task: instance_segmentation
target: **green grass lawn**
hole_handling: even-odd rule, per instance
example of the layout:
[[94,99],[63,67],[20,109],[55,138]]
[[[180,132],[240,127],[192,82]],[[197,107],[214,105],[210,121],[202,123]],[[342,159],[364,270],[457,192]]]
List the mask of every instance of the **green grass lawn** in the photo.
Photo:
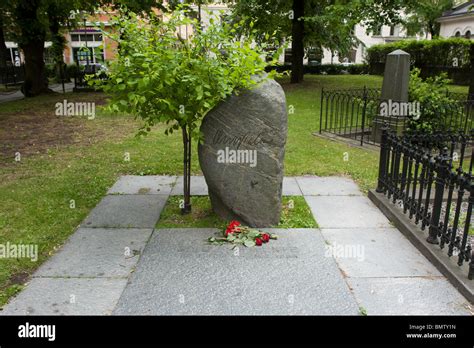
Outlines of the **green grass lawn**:
[[[179,133],[167,137],[159,126],[146,137],[137,139],[134,135],[140,123],[127,115],[109,115],[101,111],[94,120],[72,118],[58,121],[54,114],[54,103],[64,100],[104,101],[102,94],[57,94],[43,97],[0,104],[0,138],[3,142],[0,160],[0,243],[35,244],[39,245],[39,258],[36,263],[25,259],[0,259],[0,306],[19,289],[27,277],[62,244],[104,195],[121,174],[147,175],[158,174],[182,174],[182,145]],[[300,85],[290,85],[287,79],[281,81],[287,96],[287,103],[294,107],[295,113],[289,116],[289,127],[285,161],[285,172],[286,176],[309,174],[324,176],[333,175],[347,175],[355,179],[365,192],[376,184],[378,152],[353,147],[314,136],[310,133],[318,130],[320,87],[330,88],[381,87],[381,77],[340,75],[336,76],[306,76],[306,81]],[[195,145],[192,174],[200,174]],[[22,155],[20,162],[14,162],[14,156],[18,146]],[[70,208],[71,199],[75,201],[75,208]],[[128,152],[131,161],[124,160]],[[15,138],[5,141],[12,133]]]

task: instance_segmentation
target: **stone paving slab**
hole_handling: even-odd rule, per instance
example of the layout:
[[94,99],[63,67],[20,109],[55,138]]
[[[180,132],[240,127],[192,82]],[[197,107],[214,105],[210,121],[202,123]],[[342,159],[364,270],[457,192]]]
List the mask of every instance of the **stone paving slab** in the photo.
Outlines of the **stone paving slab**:
[[320,228],[347,228],[370,227],[392,227],[387,219],[379,209],[375,207],[371,201],[367,197],[359,196],[305,196],[305,199],[313,214]]
[[83,278],[34,278],[23,291],[0,311],[0,315],[107,315],[111,313],[117,302],[126,284],[127,279],[111,279],[99,278],[95,279]]
[[140,260],[136,271],[131,277],[114,313],[124,315],[278,315],[282,314],[355,315],[359,313],[357,305],[337,268],[334,259],[325,256],[325,243],[319,231],[315,229],[285,230],[271,230],[279,234],[280,238],[261,247],[248,248],[240,247],[237,256],[229,245],[218,246],[206,244],[206,239],[218,230],[212,229],[164,229],[155,231]]
[[[177,177],[160,177],[123,176],[108,192],[113,194],[106,196],[89,215],[82,225],[58,253],[41,267],[24,290],[6,306],[0,314],[65,315],[141,314],[277,315],[281,314],[358,315],[360,306],[365,308],[369,315],[389,314],[473,314],[466,299],[396,230],[368,198],[361,196],[356,185],[346,178],[323,178],[313,177],[283,178],[283,195],[304,195],[322,231],[312,229],[272,230],[280,234],[280,239],[260,247],[231,250],[230,246],[211,246],[205,241],[217,230],[211,229],[168,229],[152,231],[170,193],[182,195],[182,186],[171,188]],[[327,252],[333,245],[363,246],[363,261]],[[193,177],[193,195],[207,194],[204,177]],[[124,258],[126,246],[131,248],[130,258]]]
[[153,230],[151,229],[113,229],[91,228],[79,228],[70,238],[60,251],[39,268],[34,276],[38,277],[128,277],[133,268],[136,264]]
[[138,176],[126,175],[120,177],[116,183],[109,189],[108,194],[160,194],[169,195],[178,178],[175,176]]
[[285,177],[283,178],[282,191],[282,195],[285,196],[301,196],[302,194],[301,190],[299,186],[295,177]]
[[322,229],[322,233],[325,240],[329,242],[331,248],[329,250],[336,259],[339,266],[345,274],[351,277],[385,277],[442,276],[440,272],[395,228],[382,228],[378,229],[370,228],[355,228],[351,229]]
[[109,195],[104,197],[101,201],[91,212],[82,225],[82,227],[126,228],[153,228],[158,220],[162,210],[167,200],[168,196],[162,195]]
[[[207,196],[208,194],[208,188],[204,177],[202,176],[192,176],[191,179],[191,195],[196,196]],[[183,176],[179,176],[177,179],[176,184],[173,188],[171,192],[171,195],[183,195],[183,189],[184,191],[183,182]]]
[[304,196],[353,196],[351,195],[361,196],[362,194],[357,185],[354,181],[348,178],[340,177],[327,177],[305,176],[295,178]]
[[444,278],[427,278],[414,277],[412,278],[346,278],[353,291],[358,301],[366,310],[368,315],[472,315],[468,301]]

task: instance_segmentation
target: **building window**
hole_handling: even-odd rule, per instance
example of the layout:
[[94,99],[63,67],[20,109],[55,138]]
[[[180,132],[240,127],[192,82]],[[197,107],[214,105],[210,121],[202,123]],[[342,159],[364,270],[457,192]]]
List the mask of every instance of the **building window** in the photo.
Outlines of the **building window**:
[[382,34],[382,25],[377,25],[371,30],[366,32],[368,36],[369,35],[373,37],[376,36],[381,36]]
[[347,55],[339,57],[339,63],[355,63],[357,55],[357,49],[350,49]]
[[78,63],[81,65],[94,64],[99,63],[103,63],[105,59],[104,58],[104,53],[102,49],[98,47],[81,48],[73,47],[73,56],[74,62]]
[[351,49],[349,52],[348,56],[349,60],[351,63],[355,63],[356,61],[357,54],[357,50],[355,49]]
[[320,48],[316,48],[312,47],[308,49],[307,54],[308,61],[308,65],[312,66],[321,64],[321,62],[323,54],[322,50]]
[[71,41],[76,42],[102,42],[103,40],[102,34],[96,33],[92,34],[76,33],[72,33],[71,36]]
[[471,39],[471,31],[468,30],[465,34],[465,38],[467,39]]
[[455,37],[460,37],[461,35],[461,34],[458,30],[455,34]]

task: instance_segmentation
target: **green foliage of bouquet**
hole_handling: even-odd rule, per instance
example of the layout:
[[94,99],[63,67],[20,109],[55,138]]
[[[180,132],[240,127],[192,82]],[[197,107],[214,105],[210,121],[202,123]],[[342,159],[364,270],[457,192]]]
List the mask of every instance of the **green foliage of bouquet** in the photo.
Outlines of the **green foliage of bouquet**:
[[277,239],[277,236],[274,234],[266,233],[246,226],[242,226],[238,221],[233,220],[228,225],[223,233],[223,237],[218,238],[214,237],[210,237],[207,241],[213,244],[217,244],[230,243],[236,245],[243,245],[247,247],[261,246],[265,243],[267,243],[272,239]]

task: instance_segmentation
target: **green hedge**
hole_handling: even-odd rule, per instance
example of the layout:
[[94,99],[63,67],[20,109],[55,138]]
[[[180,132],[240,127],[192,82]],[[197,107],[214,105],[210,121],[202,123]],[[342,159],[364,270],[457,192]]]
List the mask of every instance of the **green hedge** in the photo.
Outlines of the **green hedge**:
[[[74,64],[70,64],[68,65],[64,64],[64,77],[65,81],[70,81],[74,79],[74,77],[77,73],[77,71],[81,68]],[[53,79],[56,83],[60,83],[61,82],[61,78],[59,74],[58,75],[58,70],[56,66],[53,64],[46,64],[45,67],[47,77]]]
[[[451,38],[447,39],[421,40],[404,40],[386,44],[374,45],[367,50],[367,55],[366,59],[369,67],[369,74],[383,74],[387,54],[395,50],[400,49],[411,54],[411,66],[421,69],[421,76],[425,78],[438,75],[442,72],[446,72],[449,78],[453,80],[455,84],[469,84],[469,75],[470,67],[469,50],[471,42],[463,38]],[[457,68],[453,63],[457,59]]]
[[[332,75],[349,74],[358,75],[363,74],[367,74],[369,70],[368,64],[354,64],[346,66],[339,64],[326,64],[322,65],[304,65],[304,74],[323,74]],[[268,67],[267,71],[270,70],[277,70],[278,72],[289,71],[291,70],[291,65],[282,65],[276,66]]]

